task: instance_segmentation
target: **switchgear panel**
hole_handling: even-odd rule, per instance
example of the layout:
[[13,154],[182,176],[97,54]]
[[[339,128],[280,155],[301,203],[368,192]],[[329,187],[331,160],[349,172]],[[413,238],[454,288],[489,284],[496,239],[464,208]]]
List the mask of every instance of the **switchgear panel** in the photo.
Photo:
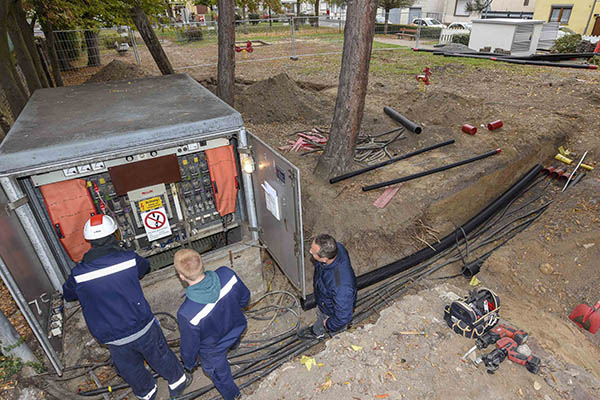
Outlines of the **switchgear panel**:
[[[240,228],[238,212],[226,215],[220,215],[215,204],[214,185],[206,155],[207,151],[229,145],[229,140],[221,138],[199,143],[195,143],[141,155],[133,155],[118,159],[89,163],[90,168],[73,167],[32,177],[33,184],[38,188],[57,182],[75,179],[84,180],[93,202],[96,212],[112,216],[118,225],[118,235],[122,246],[150,259],[153,270],[172,263],[172,250],[185,243],[202,252],[227,243],[227,231]],[[57,232],[61,232],[60,227],[55,227]]]

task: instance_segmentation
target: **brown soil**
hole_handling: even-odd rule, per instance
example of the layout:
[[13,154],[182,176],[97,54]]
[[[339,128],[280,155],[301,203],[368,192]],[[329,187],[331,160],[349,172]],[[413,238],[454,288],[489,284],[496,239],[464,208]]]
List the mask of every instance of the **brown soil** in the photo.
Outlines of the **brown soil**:
[[119,80],[124,80],[140,78],[153,75],[142,68],[140,66],[115,59],[101,69],[89,78],[85,83],[101,82],[105,82]]

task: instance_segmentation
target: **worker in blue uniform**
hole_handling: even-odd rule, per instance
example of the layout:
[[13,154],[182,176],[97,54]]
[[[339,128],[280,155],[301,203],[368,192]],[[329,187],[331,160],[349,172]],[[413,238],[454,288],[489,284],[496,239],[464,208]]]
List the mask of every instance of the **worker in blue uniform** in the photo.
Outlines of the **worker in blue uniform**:
[[168,346],[163,333],[145,298],[139,280],[149,271],[149,261],[132,251],[126,251],[120,247],[114,234],[118,227],[110,216],[99,214],[91,217],[84,226],[84,238],[89,241],[92,247],[84,256],[82,261],[75,266],[63,286],[63,296],[66,301],[79,300],[84,318],[91,333],[99,342],[108,346],[113,364],[117,372],[131,387],[138,399],[149,400],[155,399],[157,395],[157,386],[151,372],[145,368],[144,361],[168,382],[170,397],[179,396],[191,383],[192,375],[185,372],[179,360]]
[[232,269],[223,266],[214,271],[205,271],[200,254],[191,249],[181,249],[174,255],[174,266],[181,280],[187,284],[185,300],[178,311],[177,316],[181,338],[180,350],[184,366],[188,371],[195,367],[199,359],[203,370],[212,381],[219,392],[225,400],[237,399],[240,395],[240,391],[234,381],[227,358],[227,351],[238,346],[242,334],[248,325],[243,310],[250,300],[250,291]]
[[342,244],[337,242],[333,237],[327,234],[320,234],[313,240],[309,252],[313,259],[315,269],[313,280],[314,294],[317,307],[317,318],[313,325],[300,332],[299,337],[312,339],[324,337],[328,333],[338,332],[346,327],[352,319],[357,292],[356,279],[347,250]]

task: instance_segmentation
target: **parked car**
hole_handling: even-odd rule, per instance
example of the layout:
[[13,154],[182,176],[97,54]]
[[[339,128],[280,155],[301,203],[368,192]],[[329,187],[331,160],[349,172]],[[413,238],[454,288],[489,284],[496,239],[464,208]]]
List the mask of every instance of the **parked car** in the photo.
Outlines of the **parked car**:
[[419,25],[429,27],[433,27],[446,28],[446,25],[442,24],[441,22],[434,18],[414,18],[411,24],[415,25]]
[[472,29],[472,23],[470,22],[453,22],[447,27],[450,29],[473,30]]
[[577,33],[567,27],[560,27],[557,35],[557,39],[564,37],[564,36],[576,34]]

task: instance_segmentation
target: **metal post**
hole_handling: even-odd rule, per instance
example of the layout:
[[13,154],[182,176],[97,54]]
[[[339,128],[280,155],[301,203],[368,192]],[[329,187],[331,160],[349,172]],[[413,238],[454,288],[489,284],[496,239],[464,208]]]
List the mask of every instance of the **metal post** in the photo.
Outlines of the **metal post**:
[[[258,227],[253,188],[252,179],[252,175],[242,171],[242,177],[244,188],[245,197],[248,214],[248,220],[251,236],[254,241],[259,240],[258,231]],[[246,129],[242,127],[239,134],[239,149],[244,150],[248,150],[248,145]]]
[[421,25],[419,24],[417,28],[417,31],[415,39],[415,48],[418,49],[419,49],[420,36],[421,30]]
[[139,54],[135,38],[134,31],[130,28],[128,27],[130,39],[132,44],[133,49],[137,64],[139,65],[141,64],[141,60]]
[[338,17],[338,32],[342,32],[342,22],[341,17],[342,16]]
[[294,24],[295,22],[294,17],[290,17],[289,20],[290,28],[291,48],[292,55],[290,58],[295,61],[299,60],[298,59],[296,52],[295,43]]
[[1,310],[0,312],[0,347],[1,353],[7,356],[13,356],[27,362],[39,362],[26,343],[22,341],[16,330]]

